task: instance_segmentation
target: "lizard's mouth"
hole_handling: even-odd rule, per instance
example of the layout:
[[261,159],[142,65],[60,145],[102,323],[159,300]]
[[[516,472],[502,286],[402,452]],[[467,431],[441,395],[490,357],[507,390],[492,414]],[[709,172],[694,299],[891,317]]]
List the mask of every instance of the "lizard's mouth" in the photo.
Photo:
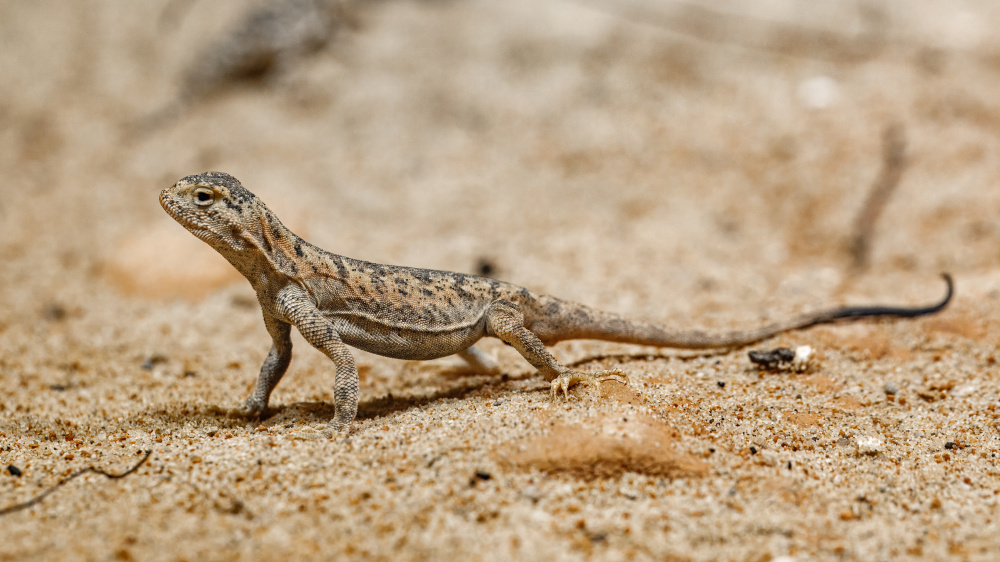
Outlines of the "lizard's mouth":
[[194,210],[187,204],[184,196],[176,194],[170,190],[165,190],[160,193],[159,202],[166,213],[193,235],[224,254],[228,251],[242,249],[242,243],[235,232],[229,232],[223,233],[219,232],[220,226],[203,216],[198,210]]
[[166,189],[160,192],[159,201],[161,206],[169,216],[197,236],[200,231],[206,231],[207,227],[189,213],[185,212],[180,203]]

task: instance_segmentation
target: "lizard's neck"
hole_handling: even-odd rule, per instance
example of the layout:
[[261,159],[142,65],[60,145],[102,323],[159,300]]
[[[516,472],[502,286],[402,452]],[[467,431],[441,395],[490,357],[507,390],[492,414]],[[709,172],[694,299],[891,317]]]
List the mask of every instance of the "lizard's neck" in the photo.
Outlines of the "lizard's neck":
[[219,252],[239,271],[246,277],[255,288],[264,281],[273,281],[276,273],[282,276],[294,278],[298,277],[299,269],[295,257],[296,247],[301,247],[302,240],[282,224],[272,213],[266,212],[261,214],[249,224],[240,229],[239,233],[234,232],[231,242],[224,248],[218,248]]

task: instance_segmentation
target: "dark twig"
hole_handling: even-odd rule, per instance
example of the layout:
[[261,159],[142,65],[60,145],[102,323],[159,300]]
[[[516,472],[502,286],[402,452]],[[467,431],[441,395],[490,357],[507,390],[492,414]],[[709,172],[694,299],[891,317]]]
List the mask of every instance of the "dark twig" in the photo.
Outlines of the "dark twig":
[[750,361],[766,369],[775,369],[783,363],[789,363],[795,359],[795,351],[789,348],[784,347],[780,347],[770,350],[757,350],[749,351],[748,354]]
[[893,124],[885,128],[883,136],[883,165],[880,173],[873,185],[870,194],[855,221],[852,238],[849,245],[853,268],[859,271],[868,268],[873,235],[875,226],[891,195],[899,183],[907,163],[905,129],[901,124]]
[[64,478],[35,497],[25,502],[13,505],[0,509],[0,516],[29,508],[39,503],[46,497],[62,486],[74,479],[84,474],[92,472],[102,475],[110,479],[121,479],[133,473],[145,463],[153,451],[148,449],[141,460],[131,468],[125,472],[120,474],[113,474],[93,467],[89,467],[79,470]]

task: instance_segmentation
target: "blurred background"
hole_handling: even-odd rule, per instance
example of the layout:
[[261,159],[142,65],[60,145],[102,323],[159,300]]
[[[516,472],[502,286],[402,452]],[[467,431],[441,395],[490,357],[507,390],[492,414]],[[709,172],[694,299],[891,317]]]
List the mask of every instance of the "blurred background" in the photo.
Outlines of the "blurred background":
[[[934,277],[944,269],[969,280],[995,272],[1000,252],[998,139],[1000,120],[1000,42],[995,33],[1000,6],[992,2],[755,0],[682,2],[646,0],[507,1],[123,0],[0,2],[0,254],[6,323],[58,303],[98,298],[196,301],[238,279],[222,259],[167,218],[157,204],[157,192],[187,174],[219,169],[234,175],[265,200],[294,231],[327,250],[373,261],[482,273],[621,312],[684,322],[757,318],[763,308],[790,297],[794,309],[835,298],[847,286],[875,297],[926,301],[940,292]],[[866,232],[864,256],[857,256],[858,232]]]

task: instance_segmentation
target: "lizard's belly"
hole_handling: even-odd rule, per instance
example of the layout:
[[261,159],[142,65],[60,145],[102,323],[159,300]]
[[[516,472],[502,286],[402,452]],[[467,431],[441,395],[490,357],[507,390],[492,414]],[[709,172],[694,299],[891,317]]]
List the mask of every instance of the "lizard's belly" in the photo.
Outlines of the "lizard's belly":
[[453,328],[448,330],[419,330],[389,327],[382,325],[362,325],[334,321],[338,335],[345,344],[375,354],[392,358],[412,360],[426,360],[439,358],[460,352],[470,347],[484,335],[484,326],[482,322],[473,325]]

